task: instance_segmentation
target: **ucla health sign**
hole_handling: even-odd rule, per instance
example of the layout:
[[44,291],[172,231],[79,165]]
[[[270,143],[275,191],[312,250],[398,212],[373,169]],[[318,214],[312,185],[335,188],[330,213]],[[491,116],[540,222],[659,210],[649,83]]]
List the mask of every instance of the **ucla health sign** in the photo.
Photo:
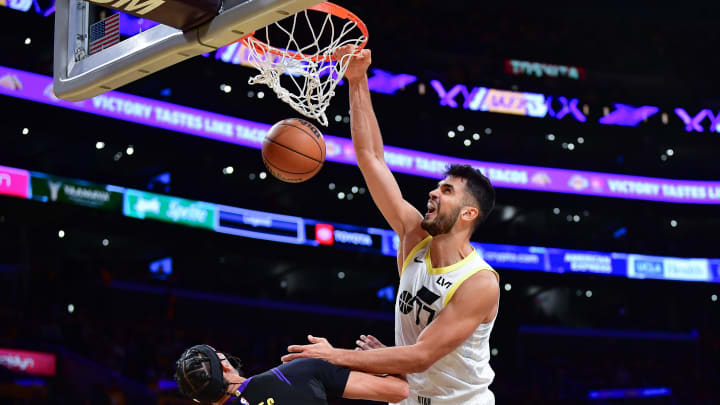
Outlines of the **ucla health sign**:
[[212,204],[135,190],[129,189],[125,191],[123,212],[127,216],[142,219],[152,219],[208,229],[214,229],[216,214],[216,206]]
[[674,280],[703,281],[708,281],[713,280],[709,260],[704,258],[692,259],[684,259],[668,257],[664,257],[648,256],[629,254],[627,258],[627,276],[630,278],[644,278]]

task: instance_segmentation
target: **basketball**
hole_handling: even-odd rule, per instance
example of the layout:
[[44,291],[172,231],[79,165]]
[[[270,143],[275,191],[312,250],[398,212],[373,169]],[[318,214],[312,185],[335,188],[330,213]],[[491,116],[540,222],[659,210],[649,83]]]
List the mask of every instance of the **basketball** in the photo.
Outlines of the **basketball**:
[[325,159],[325,143],[321,132],[311,123],[302,119],[291,118],[280,121],[273,125],[268,132],[263,142],[262,157],[265,165],[271,174],[279,180],[290,183],[297,183],[305,181],[311,178],[320,171]]

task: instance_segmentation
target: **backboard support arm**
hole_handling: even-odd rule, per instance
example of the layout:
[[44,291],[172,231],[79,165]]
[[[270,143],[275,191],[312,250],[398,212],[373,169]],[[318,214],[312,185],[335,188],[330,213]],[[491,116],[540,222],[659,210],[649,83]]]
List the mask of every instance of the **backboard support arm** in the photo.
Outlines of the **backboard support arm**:
[[93,55],[81,54],[87,50],[87,38],[80,38],[88,31],[79,24],[87,23],[88,3],[81,0],[57,0],[55,18],[54,92],[57,97],[71,101],[84,100],[117,88],[192,57],[208,52],[237,41],[253,31],[321,2],[323,0],[251,0],[240,2],[234,0],[224,1],[229,5],[228,9],[221,8],[218,15],[200,26],[184,31],[165,25],[158,25]]

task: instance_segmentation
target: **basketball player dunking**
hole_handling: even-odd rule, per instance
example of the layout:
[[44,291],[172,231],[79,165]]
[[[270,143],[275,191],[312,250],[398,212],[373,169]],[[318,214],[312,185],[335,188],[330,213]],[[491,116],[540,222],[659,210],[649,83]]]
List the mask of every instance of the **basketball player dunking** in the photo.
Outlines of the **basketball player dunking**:
[[[499,281],[497,273],[477,254],[469,241],[475,229],[489,214],[494,206],[495,192],[488,179],[470,166],[450,166],[445,177],[430,193],[425,216],[403,199],[399,186],[385,162],[381,134],[372,106],[366,72],[371,62],[370,50],[362,50],[350,63],[345,76],[350,83],[351,132],[358,163],[376,205],[401,240],[397,263],[400,275],[399,293],[396,304],[395,348],[371,343],[364,335],[358,345],[374,350],[346,350],[333,348],[326,339],[309,336],[310,345],[290,346],[283,362],[306,357],[321,358],[340,366],[372,373],[406,374],[411,394],[400,404],[445,405],[479,405],[494,404],[494,397],[489,387],[495,375],[489,364],[489,338],[497,314],[499,301]],[[354,50],[345,46],[336,52],[336,59]]]

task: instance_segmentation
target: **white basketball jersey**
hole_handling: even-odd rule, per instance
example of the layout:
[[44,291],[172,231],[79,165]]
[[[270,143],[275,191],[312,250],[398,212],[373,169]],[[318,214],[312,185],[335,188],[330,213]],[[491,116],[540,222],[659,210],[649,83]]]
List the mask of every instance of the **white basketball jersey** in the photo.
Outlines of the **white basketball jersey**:
[[[415,344],[420,334],[448,303],[459,286],[468,278],[479,271],[487,270],[497,274],[475,251],[459,262],[450,266],[441,268],[432,268],[429,248],[433,237],[429,236],[414,247],[405,260],[403,265],[395,311],[395,345],[404,346]],[[409,397],[398,404],[407,405],[491,405],[495,403],[494,396],[488,387],[493,381],[494,373],[489,364],[490,355],[489,338],[495,319],[490,322],[479,326],[470,337],[454,350],[436,362],[423,373],[406,374],[410,389]]]

